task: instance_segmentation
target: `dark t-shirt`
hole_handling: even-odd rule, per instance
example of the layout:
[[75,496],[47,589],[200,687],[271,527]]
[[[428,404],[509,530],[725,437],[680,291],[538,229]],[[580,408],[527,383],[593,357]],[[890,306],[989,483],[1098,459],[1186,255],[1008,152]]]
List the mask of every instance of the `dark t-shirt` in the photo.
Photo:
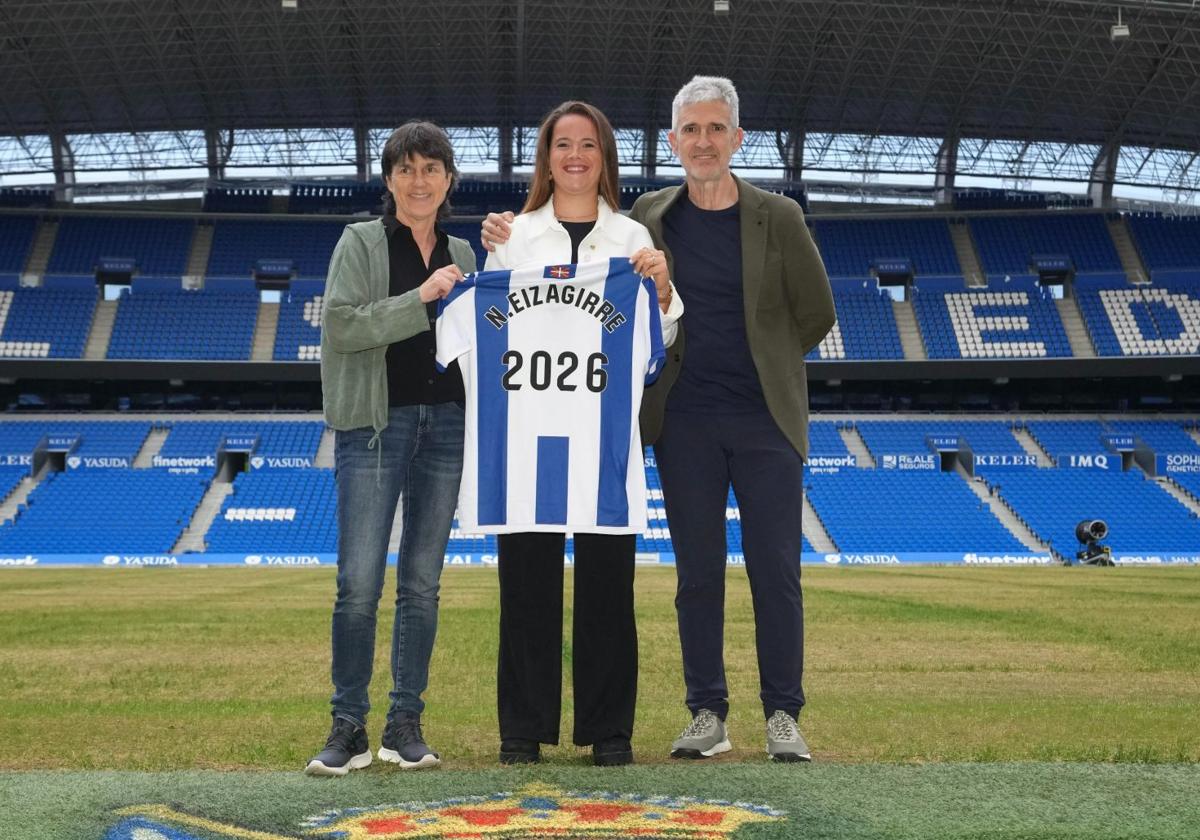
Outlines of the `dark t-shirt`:
[[[451,364],[443,374],[436,369],[434,323],[437,312],[437,301],[426,304],[431,329],[387,346],[386,358],[389,406],[428,405],[449,402],[463,402],[465,398],[463,384],[457,362]],[[417,288],[436,270],[451,263],[447,235],[439,229],[436,244],[427,267],[409,228],[392,215],[382,219],[388,236],[389,268],[389,295],[397,296]]]
[[670,410],[701,412],[738,413],[766,410],[766,403],[747,341],[743,295],[739,206],[713,211],[697,208],[684,193],[663,217],[663,238],[674,259],[673,281],[684,303],[682,322],[687,337],[681,372],[669,394],[666,407]]
[[566,222],[560,221],[560,223],[569,234],[571,242],[571,263],[578,263],[578,256],[579,248],[584,238],[591,232],[595,225],[595,221],[577,222]]

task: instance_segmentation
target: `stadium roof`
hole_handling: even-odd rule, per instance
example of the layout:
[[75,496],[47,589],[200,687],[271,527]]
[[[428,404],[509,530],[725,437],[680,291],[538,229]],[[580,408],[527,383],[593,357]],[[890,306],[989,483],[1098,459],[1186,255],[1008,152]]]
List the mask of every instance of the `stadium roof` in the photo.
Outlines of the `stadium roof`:
[[[845,133],[999,138],[1200,149],[1200,13],[1192,2],[1048,0],[732,0],[729,14],[715,15],[712,0],[301,0],[296,11],[281,9],[281,0],[4,0],[0,5],[0,135],[319,126],[390,126],[416,115],[450,125],[530,125],[563,98],[580,97],[600,105],[618,127],[667,126],[673,91],[695,72],[728,75],[739,85],[745,127]],[[1110,41],[1119,6],[1131,37]]]

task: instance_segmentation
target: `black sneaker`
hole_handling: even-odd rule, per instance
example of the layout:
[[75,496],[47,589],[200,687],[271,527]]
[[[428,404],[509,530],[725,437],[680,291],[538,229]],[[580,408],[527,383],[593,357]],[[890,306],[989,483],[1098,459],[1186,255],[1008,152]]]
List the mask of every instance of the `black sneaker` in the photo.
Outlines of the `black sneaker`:
[[633,755],[630,740],[620,736],[615,736],[595,742],[592,747],[593,753],[593,763],[597,766],[621,766],[633,763]]
[[324,749],[306,765],[305,774],[312,776],[345,776],[352,770],[364,768],[371,764],[372,757],[365,728],[345,718],[335,718]]
[[503,740],[500,748],[499,759],[500,763],[505,765],[526,764],[540,763],[540,743],[534,740],[512,738]]
[[424,742],[419,714],[408,712],[402,712],[387,721],[382,737],[378,757],[384,761],[397,764],[406,769],[413,769],[435,767],[440,764],[440,757]]

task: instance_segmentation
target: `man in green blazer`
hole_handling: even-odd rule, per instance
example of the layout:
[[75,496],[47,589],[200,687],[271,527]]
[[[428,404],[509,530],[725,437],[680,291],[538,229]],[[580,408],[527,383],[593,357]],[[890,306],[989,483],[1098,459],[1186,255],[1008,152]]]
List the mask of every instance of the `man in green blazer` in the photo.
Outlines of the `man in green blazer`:
[[666,366],[656,383],[645,391],[641,412],[642,439],[654,445],[675,552],[678,579],[676,605],[691,722],[672,746],[673,758],[703,758],[731,749],[724,720],[729,706],[722,651],[727,497],[731,483],[739,505],[744,558],[753,597],[761,699],[766,722],[767,753],[776,761],[808,761],[811,755],[796,721],[803,702],[803,610],[800,577],[803,461],[807,454],[807,387],[804,356],[824,338],[836,319],[827,273],[795,201],[754,187],[732,175],[729,163],[742,141],[736,89],[726,78],[694,77],[674,98],[670,142],[686,174],[685,184],[640,196],[630,216],[648,227],[657,245],[667,253],[672,277],[685,306],[677,339],[668,350]]

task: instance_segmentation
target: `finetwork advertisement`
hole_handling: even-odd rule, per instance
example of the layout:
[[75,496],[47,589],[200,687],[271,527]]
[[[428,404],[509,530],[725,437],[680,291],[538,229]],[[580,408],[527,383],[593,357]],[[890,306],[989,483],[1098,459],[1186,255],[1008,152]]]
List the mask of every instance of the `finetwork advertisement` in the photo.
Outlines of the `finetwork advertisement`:
[[836,474],[842,469],[856,468],[857,464],[855,456],[851,454],[832,456],[810,455],[805,465],[810,473],[817,474]]
[[198,474],[203,470],[215,469],[217,464],[214,455],[198,456],[167,456],[155,455],[152,459],[152,466],[156,468],[163,468],[173,474]]

